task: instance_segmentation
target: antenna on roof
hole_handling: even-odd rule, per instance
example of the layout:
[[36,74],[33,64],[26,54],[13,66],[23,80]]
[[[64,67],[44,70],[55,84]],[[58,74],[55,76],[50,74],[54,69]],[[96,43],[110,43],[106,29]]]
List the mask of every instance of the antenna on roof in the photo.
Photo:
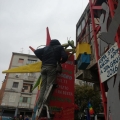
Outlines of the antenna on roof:
[[23,49],[22,47],[20,53],[23,53]]
[[28,50],[28,54],[30,54],[30,50]]

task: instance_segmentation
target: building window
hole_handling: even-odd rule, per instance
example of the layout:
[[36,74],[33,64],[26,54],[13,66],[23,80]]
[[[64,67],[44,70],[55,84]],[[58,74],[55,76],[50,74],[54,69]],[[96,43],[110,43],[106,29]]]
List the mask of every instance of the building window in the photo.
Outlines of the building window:
[[13,86],[11,87],[18,88],[18,86],[19,82],[13,82]]
[[23,102],[27,103],[27,97],[23,97],[22,103]]
[[20,58],[19,57],[18,63],[23,63],[24,61],[24,59]]
[[82,31],[84,29],[85,25],[85,19],[83,19],[81,23],[82,25]]
[[19,102],[22,103],[22,102],[26,103],[30,103],[31,102],[31,98],[29,97],[24,97],[20,96]]
[[23,86],[24,90],[28,90],[28,86]]
[[81,26],[80,24],[77,30],[77,37],[80,35],[81,31]]
[[31,64],[37,62],[37,60],[29,59],[28,60],[27,64]]

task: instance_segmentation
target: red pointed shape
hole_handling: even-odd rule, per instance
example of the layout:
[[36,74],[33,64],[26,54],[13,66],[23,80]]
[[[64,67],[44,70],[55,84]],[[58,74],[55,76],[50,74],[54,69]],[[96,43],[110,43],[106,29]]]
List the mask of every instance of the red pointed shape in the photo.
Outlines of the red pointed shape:
[[49,45],[51,40],[48,27],[46,29],[47,34],[46,45],[47,47]]
[[29,46],[29,47],[34,53],[35,49],[33,47]]

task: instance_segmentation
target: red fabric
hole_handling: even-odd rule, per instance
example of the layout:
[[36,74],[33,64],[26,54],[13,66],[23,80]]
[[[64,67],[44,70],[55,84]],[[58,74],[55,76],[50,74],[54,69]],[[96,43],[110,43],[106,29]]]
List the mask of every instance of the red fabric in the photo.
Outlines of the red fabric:
[[74,112],[75,108],[74,99],[74,79],[75,81],[74,76],[74,56],[72,55],[68,60],[66,63],[62,64],[62,70],[63,68],[62,74],[58,75],[57,77],[57,81],[56,81],[58,85],[58,87],[54,90],[50,101],[49,106],[53,111],[51,112],[54,112],[55,116],[54,116],[53,120],[74,120]]
[[49,45],[51,40],[48,27],[46,29],[47,34],[46,45],[47,47]]
[[29,47],[34,53],[35,49],[33,47],[29,46]]

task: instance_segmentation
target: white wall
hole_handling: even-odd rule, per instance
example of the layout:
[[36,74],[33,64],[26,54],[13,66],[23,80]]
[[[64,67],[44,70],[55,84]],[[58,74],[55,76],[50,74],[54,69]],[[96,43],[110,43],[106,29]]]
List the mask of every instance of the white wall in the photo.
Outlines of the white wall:
[[18,102],[20,97],[20,93],[10,92],[5,92],[2,100],[2,104],[1,105],[9,106],[13,107],[17,107],[18,106]]
[[[21,92],[21,91],[23,87],[23,80],[10,79],[8,79],[6,87],[6,90],[8,90],[12,89],[17,92]],[[13,82],[18,82],[19,84],[18,83],[18,88],[14,88],[13,86]]]

